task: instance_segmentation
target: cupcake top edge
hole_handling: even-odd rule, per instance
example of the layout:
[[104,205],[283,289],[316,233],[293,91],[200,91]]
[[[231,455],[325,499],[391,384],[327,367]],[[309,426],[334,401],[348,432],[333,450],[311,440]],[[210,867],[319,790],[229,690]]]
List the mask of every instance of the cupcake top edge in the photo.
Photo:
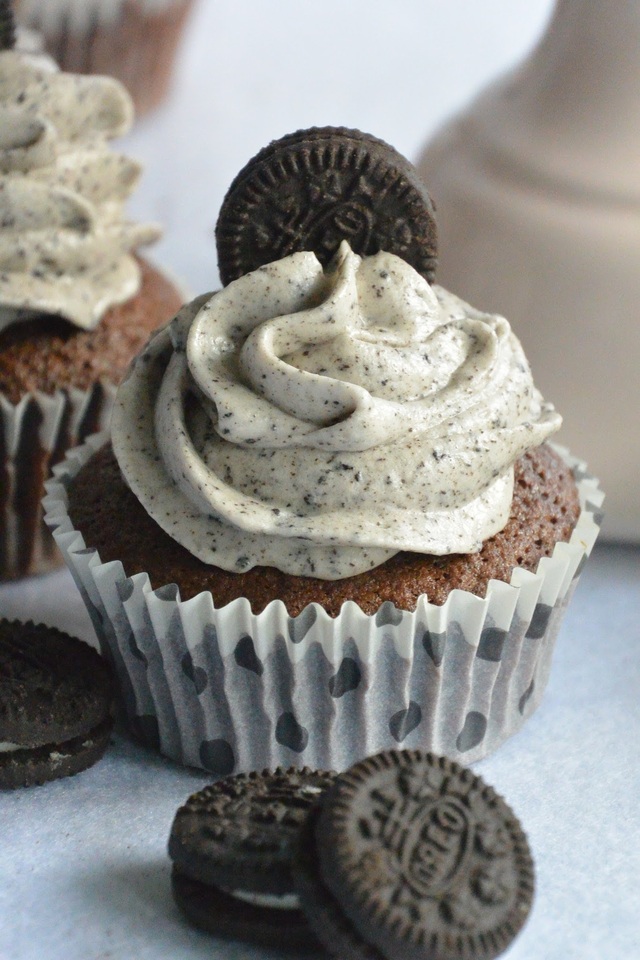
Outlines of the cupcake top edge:
[[132,298],[140,288],[140,272],[132,252],[160,237],[157,225],[131,223],[125,217],[123,205],[138,181],[141,169],[135,161],[110,149],[108,141],[129,131],[133,118],[132,100],[122,85],[111,78],[73,75],[59,71],[48,57],[16,50],[0,51],[0,330],[12,323],[46,313],[62,317],[81,329],[94,329],[108,308]]

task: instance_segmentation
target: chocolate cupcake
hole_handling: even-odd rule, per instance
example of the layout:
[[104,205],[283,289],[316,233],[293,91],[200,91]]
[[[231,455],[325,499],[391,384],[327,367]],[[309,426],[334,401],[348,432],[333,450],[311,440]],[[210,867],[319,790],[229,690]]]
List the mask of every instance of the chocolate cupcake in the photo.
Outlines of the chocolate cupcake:
[[47,52],[52,56],[63,70],[78,73],[112,76],[125,85],[133,99],[137,115],[141,116],[160,105],[167,95],[172,78],[174,62],[189,14],[193,6],[193,0],[82,0],[81,4],[74,0],[16,0],[16,12],[19,22],[43,35]]
[[48,58],[5,49],[0,52],[0,166],[2,229],[0,236],[0,485],[0,579],[11,579],[51,569],[62,561],[41,519],[40,503],[43,482],[68,448],[108,425],[116,384],[153,329],[173,315],[183,299],[173,283],[135,252],[160,236],[158,226],[133,224],[124,218],[123,205],[141,173],[138,164],[108,148],[108,141],[129,129],[134,114],[129,96],[116,81],[106,78],[85,78],[59,72]]
[[[251,210],[219,225],[218,238],[229,244],[229,221],[256,232],[264,248],[275,223],[288,232],[285,256],[253,267],[218,293],[197,298],[147,344],[119,389],[114,411],[113,452],[99,437],[72,454],[48,489],[47,518],[80,586],[104,648],[114,662],[132,726],[169,756],[219,774],[291,764],[340,769],[370,753],[396,746],[421,747],[470,763],[494,749],[520,726],[540,701],[562,612],[597,533],[597,513],[602,497],[580,464],[546,445],[561,419],[535,388],[521,347],[504,318],[481,313],[427,279],[411,264],[414,236],[430,237],[424,273],[434,269],[432,206],[415,207],[416,185],[406,161],[373,137],[340,129],[303,131],[264,150],[233,183]],[[272,207],[250,183],[274,166]],[[367,248],[383,246],[388,223],[396,254]],[[316,210],[291,199],[304,196],[310,181]],[[375,220],[383,184],[384,220]]]

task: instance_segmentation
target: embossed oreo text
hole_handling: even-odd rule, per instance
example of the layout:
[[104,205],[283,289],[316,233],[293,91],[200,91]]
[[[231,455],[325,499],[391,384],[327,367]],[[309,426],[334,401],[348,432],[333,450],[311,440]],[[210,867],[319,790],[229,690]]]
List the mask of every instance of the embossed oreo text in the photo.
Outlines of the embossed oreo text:
[[429,929],[429,923],[459,931],[478,928],[488,921],[492,924],[515,892],[513,877],[513,847],[506,827],[497,820],[494,812],[470,785],[445,775],[440,770],[429,770],[422,776],[407,776],[407,770],[400,770],[393,781],[382,787],[374,787],[362,804],[363,810],[358,822],[358,832],[363,853],[358,868],[364,887],[375,869],[389,914],[397,913],[408,924],[419,923]]

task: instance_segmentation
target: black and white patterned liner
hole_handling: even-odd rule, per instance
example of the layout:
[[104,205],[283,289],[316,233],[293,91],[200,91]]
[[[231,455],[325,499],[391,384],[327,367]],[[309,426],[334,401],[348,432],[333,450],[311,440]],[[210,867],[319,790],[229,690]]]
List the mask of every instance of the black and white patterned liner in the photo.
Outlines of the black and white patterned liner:
[[68,450],[84,442],[88,436],[108,427],[116,389],[113,385],[97,383],[87,390],[74,389],[60,390],[50,395],[40,392],[26,393],[16,405],[0,394],[0,580],[44,573],[61,565],[62,561],[49,532],[43,522],[40,502],[42,495],[42,481],[51,473],[51,465],[62,460]]
[[101,563],[99,555],[72,526],[66,507],[66,484],[105,439],[98,436],[71,453],[48,486],[45,517],[84,597],[103,650],[115,665],[129,722],[138,736],[181,764],[205,768],[214,775],[291,765],[343,769],[364,756],[397,746],[429,749],[466,763],[482,758],[518,730],[539,703],[547,681],[556,634],[577,579],[598,534],[603,494],[582,463],[560,449],[576,474],[583,511],[569,543],[558,543],[551,558],[543,558],[535,574],[516,567],[510,584],[491,580],[485,599],[456,589],[441,607],[420,599],[415,612],[402,612],[388,601],[371,617],[349,602],[334,620],[314,603],[295,618],[289,617],[283,603],[277,600],[257,616],[243,598],[217,610],[208,591],[183,602],[175,584],[152,590],[147,573],[128,577],[120,562]]

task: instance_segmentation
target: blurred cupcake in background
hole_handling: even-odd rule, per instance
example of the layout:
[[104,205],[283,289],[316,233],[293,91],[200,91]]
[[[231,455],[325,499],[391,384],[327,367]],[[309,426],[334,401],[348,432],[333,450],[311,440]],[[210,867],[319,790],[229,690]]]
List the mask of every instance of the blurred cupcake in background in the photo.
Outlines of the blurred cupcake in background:
[[107,74],[120,80],[131,93],[138,117],[161,104],[169,89],[176,52],[194,0],[16,0],[16,14],[20,24],[43,34],[46,48],[63,70],[80,73]]
[[95,430],[108,428],[114,391],[131,357],[140,350],[151,331],[173,315],[183,299],[174,284],[136,252],[160,236],[159,226],[128,221],[123,205],[137,183],[142,168],[135,161],[109,148],[109,141],[130,129],[134,109],[125,88],[112,78],[79,76],[60,72],[49,57],[13,49],[14,27],[10,3],[0,3],[0,581],[45,572],[59,564],[61,559],[41,519],[40,501],[44,482],[54,464],[65,456],[66,450]]

